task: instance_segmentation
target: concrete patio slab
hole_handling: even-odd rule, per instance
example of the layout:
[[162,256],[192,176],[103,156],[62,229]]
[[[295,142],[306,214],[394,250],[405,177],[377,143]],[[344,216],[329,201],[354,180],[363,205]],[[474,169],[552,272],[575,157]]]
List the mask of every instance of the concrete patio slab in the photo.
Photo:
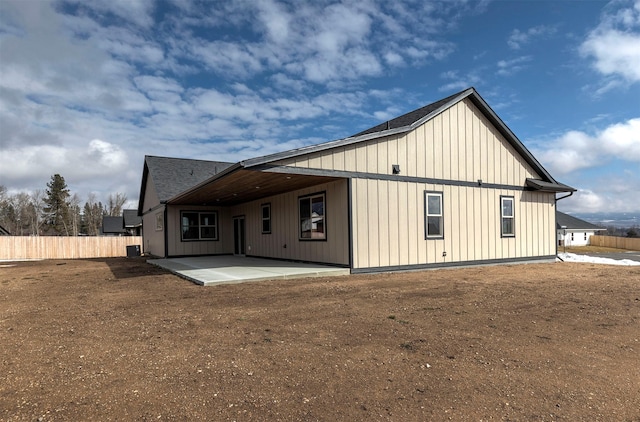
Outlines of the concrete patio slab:
[[346,275],[351,273],[349,269],[324,265],[303,263],[227,255],[217,256],[153,259],[147,261],[152,264],[166,269],[184,278],[201,285],[211,285],[235,283],[250,281],[281,279],[291,279],[309,277]]

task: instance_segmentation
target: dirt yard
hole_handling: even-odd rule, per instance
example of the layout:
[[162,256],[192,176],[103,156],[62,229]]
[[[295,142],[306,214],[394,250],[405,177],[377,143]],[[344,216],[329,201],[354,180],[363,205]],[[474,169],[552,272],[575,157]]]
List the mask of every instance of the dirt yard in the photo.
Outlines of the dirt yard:
[[26,262],[0,266],[0,421],[154,420],[413,421],[471,420],[566,421],[640,421],[640,267],[619,267],[590,264],[538,264],[250,283],[202,288],[147,264],[143,259],[122,259]]

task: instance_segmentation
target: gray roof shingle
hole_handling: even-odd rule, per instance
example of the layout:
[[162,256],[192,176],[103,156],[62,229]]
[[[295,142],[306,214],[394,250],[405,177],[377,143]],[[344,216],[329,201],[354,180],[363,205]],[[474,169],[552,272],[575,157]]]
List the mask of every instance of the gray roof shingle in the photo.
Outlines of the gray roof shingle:
[[390,120],[353,135],[353,137],[365,135],[367,134],[381,132],[385,130],[400,128],[411,125],[430,113],[436,110],[446,104],[454,98],[465,91],[462,91],[422,107]]
[[124,226],[125,228],[136,227],[142,225],[142,217],[138,216],[137,209],[124,209],[123,212]]
[[126,233],[123,223],[123,216],[104,216],[102,222],[102,233],[121,234]]
[[556,225],[557,229],[561,229],[563,225],[568,229],[574,229],[597,230],[604,230],[604,228],[561,212],[556,210]]
[[151,156],[146,156],[145,161],[149,170],[149,174],[153,181],[156,191],[161,202],[165,201],[182,192],[198,184],[229,167],[234,163],[199,160],[174,158]]

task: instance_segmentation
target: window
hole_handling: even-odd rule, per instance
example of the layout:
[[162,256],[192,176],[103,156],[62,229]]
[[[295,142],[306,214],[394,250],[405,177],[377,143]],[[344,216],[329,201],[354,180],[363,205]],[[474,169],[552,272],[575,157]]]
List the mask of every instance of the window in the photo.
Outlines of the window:
[[300,231],[299,238],[302,240],[326,240],[325,203],[325,193],[321,193],[299,198],[299,213]]
[[506,196],[501,196],[501,235],[504,237],[515,237],[514,210],[514,198]]
[[162,231],[163,229],[163,214],[162,212],[158,212],[155,216],[156,216],[156,231]]
[[261,206],[262,212],[262,232],[263,234],[267,234],[271,233],[271,204],[264,204]]
[[181,213],[181,232],[183,241],[200,240],[218,240],[218,235],[217,212],[204,212],[186,211]]
[[444,238],[443,227],[443,196],[442,192],[425,192],[426,236],[426,238]]

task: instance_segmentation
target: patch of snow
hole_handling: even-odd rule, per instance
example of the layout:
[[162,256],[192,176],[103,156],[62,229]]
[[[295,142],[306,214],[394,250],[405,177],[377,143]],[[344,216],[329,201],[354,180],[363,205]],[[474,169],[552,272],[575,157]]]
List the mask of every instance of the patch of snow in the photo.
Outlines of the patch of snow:
[[601,264],[612,265],[616,265],[631,266],[640,265],[640,262],[635,261],[627,259],[617,260],[609,258],[593,257],[585,255],[579,255],[571,253],[559,253],[557,256],[566,262],[592,263]]

